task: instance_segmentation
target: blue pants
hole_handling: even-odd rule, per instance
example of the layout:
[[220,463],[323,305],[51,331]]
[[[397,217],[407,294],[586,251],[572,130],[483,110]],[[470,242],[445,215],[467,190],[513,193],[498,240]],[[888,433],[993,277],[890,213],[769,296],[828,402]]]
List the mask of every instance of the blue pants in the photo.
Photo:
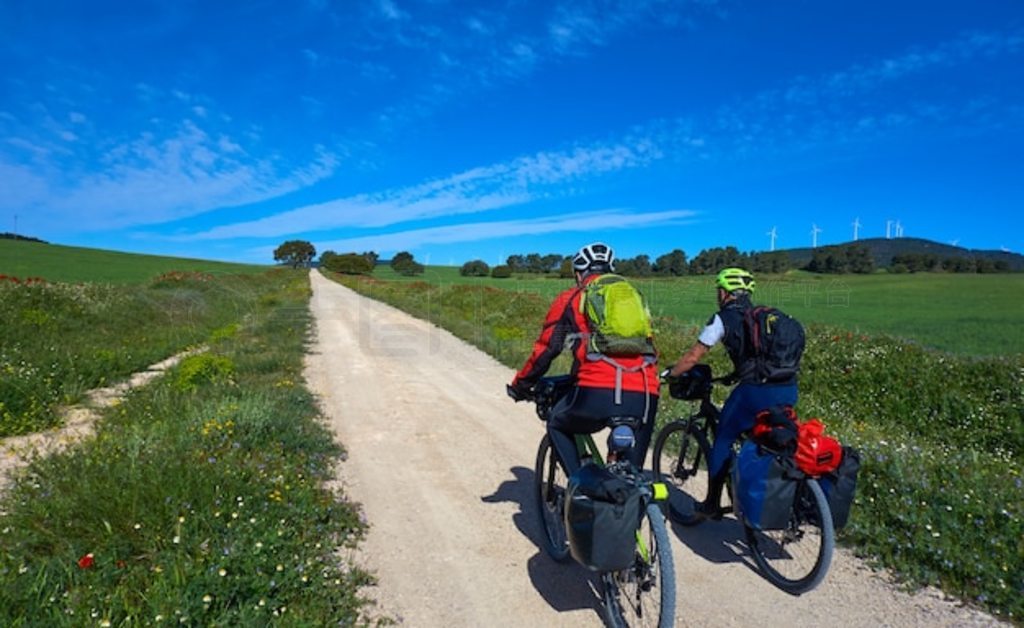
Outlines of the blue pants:
[[795,405],[798,397],[797,384],[764,384],[742,383],[736,386],[726,401],[721,411],[709,461],[709,474],[713,478],[720,474],[731,453],[731,446],[741,434],[753,427],[755,415],[760,411],[774,405]]

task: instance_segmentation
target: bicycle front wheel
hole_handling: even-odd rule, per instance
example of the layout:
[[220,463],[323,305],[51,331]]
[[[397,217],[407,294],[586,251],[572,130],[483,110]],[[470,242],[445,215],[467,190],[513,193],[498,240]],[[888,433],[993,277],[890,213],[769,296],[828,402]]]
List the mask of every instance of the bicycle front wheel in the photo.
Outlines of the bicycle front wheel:
[[613,628],[638,627],[670,628],[675,623],[675,601],[676,585],[672,553],[664,516],[659,506],[651,502],[647,508],[637,532],[636,552],[633,566],[627,569],[602,575],[606,623]]
[[659,433],[655,442],[652,462],[654,478],[666,484],[669,488],[668,512],[672,520],[684,525],[692,525],[698,522],[694,515],[695,504],[701,500],[706,489],[707,473],[707,462],[710,452],[710,446],[704,433],[689,421],[679,420],[666,425]]
[[746,536],[753,558],[767,579],[780,589],[794,595],[799,595],[812,590],[821,583],[828,571],[834,548],[834,532],[831,513],[824,494],[816,480],[809,478],[800,482],[787,528],[780,530],[757,530],[745,525]]
[[564,562],[569,557],[569,549],[564,520],[564,511],[567,492],[568,478],[551,443],[549,435],[545,435],[542,439],[538,450],[535,468],[535,498],[544,549],[555,561]]

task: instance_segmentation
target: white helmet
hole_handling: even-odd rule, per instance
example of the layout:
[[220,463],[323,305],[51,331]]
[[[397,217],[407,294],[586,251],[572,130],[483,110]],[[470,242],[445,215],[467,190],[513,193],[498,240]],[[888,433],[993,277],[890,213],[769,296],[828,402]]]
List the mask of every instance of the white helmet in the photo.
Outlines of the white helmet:
[[600,242],[596,242],[587,245],[581,248],[573,258],[572,263],[574,270],[578,272],[586,272],[597,266],[602,265],[606,266],[608,271],[614,271],[614,252],[610,247]]

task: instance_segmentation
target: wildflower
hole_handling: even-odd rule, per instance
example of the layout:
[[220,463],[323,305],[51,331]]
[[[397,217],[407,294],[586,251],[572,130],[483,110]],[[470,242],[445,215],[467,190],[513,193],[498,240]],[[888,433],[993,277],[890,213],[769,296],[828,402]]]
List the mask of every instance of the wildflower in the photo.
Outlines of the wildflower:
[[175,544],[179,544],[180,542],[180,536],[176,535],[175,535],[172,540],[172,543]]
[[110,621],[111,620],[103,619],[99,624],[101,628],[108,628],[112,625]]
[[208,594],[203,596],[202,600],[204,604],[209,604],[213,601],[211,600],[213,599],[211,595]]
[[88,553],[81,557],[77,562],[78,566],[82,569],[88,569],[94,567],[94,557],[93,553]]
[[221,568],[218,572],[219,576],[223,577],[227,575],[227,570],[223,568]]
[[133,526],[135,530],[140,530],[142,527],[141,523],[137,523]]

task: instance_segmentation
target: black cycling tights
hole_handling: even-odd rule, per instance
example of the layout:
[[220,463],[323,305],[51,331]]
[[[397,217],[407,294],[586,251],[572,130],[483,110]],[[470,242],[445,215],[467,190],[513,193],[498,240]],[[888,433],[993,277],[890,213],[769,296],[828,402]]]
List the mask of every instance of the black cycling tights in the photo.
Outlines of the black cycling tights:
[[570,475],[580,467],[579,455],[575,444],[574,434],[589,434],[605,429],[609,417],[632,416],[641,418],[641,423],[635,434],[636,441],[629,458],[638,468],[642,468],[653,431],[658,402],[658,396],[639,392],[621,391],[621,404],[615,405],[615,391],[610,389],[575,387],[552,408],[547,425],[549,434],[558,454]]

